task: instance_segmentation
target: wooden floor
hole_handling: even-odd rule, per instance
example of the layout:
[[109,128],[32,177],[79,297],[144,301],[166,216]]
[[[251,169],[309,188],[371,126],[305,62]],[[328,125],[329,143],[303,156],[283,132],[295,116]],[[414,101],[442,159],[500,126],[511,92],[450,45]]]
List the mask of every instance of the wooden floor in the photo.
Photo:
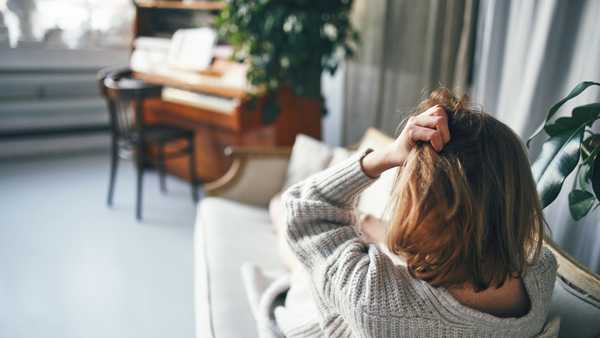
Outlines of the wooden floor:
[[23,338],[96,338],[174,337],[189,338],[194,337],[193,307],[192,240],[195,211],[188,185],[174,178],[168,179],[168,195],[159,194],[157,175],[152,172],[145,177],[144,221],[139,223],[134,220],[134,177],[131,163],[124,162],[118,175],[114,209],[105,207],[105,200],[108,175],[108,152],[96,153],[0,161],[0,337]]

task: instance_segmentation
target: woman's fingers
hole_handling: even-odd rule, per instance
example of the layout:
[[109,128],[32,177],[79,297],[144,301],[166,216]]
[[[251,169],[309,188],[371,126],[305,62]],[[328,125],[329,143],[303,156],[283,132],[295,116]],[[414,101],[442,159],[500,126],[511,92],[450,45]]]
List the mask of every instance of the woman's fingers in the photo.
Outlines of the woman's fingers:
[[[417,141],[425,142],[429,142],[437,152],[441,151],[450,139],[450,134],[448,126],[448,118],[445,110],[440,104],[430,108],[418,115],[410,117],[405,128],[398,139],[395,146],[399,154],[407,154]],[[402,163],[403,159],[397,162]]]
[[440,131],[442,138],[444,144],[448,143],[450,139],[450,132],[449,132],[447,115],[443,107],[437,105],[430,108],[424,112],[414,117],[413,121],[417,125],[424,127],[432,128]]
[[449,142],[450,140],[450,134],[448,124],[448,119],[447,114],[443,107],[439,106],[435,106],[439,108],[433,111],[434,116],[438,117],[436,128],[437,129],[441,132],[444,143],[445,144]]
[[426,142],[430,142],[434,149],[439,152],[443,149],[444,143],[441,132],[435,129],[420,126],[416,124],[414,124],[408,127],[408,136],[413,142],[420,141]]

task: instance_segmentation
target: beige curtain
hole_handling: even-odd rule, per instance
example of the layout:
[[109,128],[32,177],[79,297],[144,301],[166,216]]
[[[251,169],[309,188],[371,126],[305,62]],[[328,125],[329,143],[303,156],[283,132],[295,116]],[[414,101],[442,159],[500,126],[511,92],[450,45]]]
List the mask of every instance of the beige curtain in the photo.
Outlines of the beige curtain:
[[361,35],[361,42],[356,56],[346,64],[343,141],[346,145],[357,142],[368,127],[373,126],[382,130],[389,134],[394,134],[397,126],[411,109],[431,90],[441,85],[452,88],[460,92],[466,91],[468,85],[472,61],[478,0],[450,0],[446,1],[430,0],[419,1],[403,0],[354,0],[353,20]]

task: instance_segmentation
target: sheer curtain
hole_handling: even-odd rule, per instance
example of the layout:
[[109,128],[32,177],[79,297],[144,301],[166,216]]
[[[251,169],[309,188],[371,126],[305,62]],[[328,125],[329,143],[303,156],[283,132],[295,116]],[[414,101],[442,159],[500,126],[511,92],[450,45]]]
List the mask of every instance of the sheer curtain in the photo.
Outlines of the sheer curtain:
[[[584,80],[600,81],[600,39],[598,19],[600,15],[600,0],[540,0],[534,1],[480,0],[474,76],[472,93],[476,101],[482,103],[485,109],[510,126],[525,140],[543,120],[550,106],[568,93],[573,86]],[[546,211],[553,238],[565,249],[596,272],[600,272],[600,211],[589,214],[583,221],[575,222],[571,219],[567,205],[567,194],[572,185],[572,178],[566,181],[561,195]],[[574,105],[600,100],[600,90],[594,89],[586,92],[579,98],[565,107],[562,112],[570,112]],[[539,141],[531,147],[530,155],[534,160],[541,146]]]
[[345,84],[345,115],[343,129],[343,143],[348,144],[358,141],[368,127],[374,126],[390,134],[394,133],[397,126],[408,112],[418,103],[424,94],[441,85],[465,90],[468,84],[475,35],[477,0],[450,0],[446,1],[428,0],[422,1],[400,0],[355,0],[353,20],[361,34],[361,41],[357,56],[346,63]]

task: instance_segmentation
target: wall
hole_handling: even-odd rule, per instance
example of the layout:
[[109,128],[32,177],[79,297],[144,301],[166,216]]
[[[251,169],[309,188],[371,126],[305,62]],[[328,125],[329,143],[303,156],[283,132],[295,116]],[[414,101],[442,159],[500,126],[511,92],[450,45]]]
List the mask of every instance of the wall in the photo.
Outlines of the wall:
[[323,74],[322,81],[322,91],[326,101],[327,114],[323,119],[322,125],[323,141],[329,145],[338,146],[342,146],[342,134],[344,110],[344,82],[345,66],[342,62],[336,73],[332,76],[327,73]]

